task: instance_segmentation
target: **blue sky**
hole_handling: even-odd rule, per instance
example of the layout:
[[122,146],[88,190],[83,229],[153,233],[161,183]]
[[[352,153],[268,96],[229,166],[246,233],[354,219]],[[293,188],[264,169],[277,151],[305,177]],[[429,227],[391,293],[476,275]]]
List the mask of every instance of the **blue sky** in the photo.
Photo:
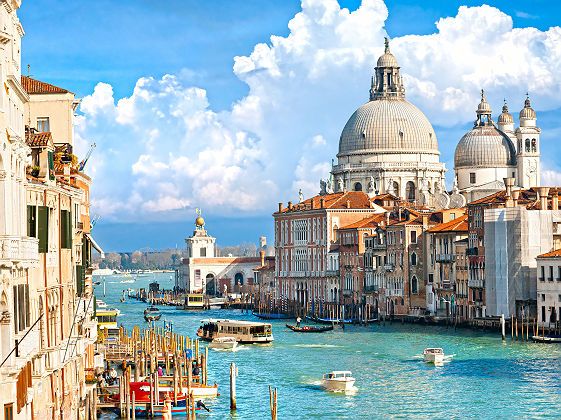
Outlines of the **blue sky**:
[[[329,1],[198,1],[98,0],[95,7],[87,1],[24,0],[18,14],[26,32],[22,42],[22,68],[34,77],[71,90],[84,99],[77,134],[77,151],[83,153],[91,141],[98,143],[89,168],[95,179],[91,198],[102,217],[95,230],[101,244],[109,250],[132,250],[144,247],[176,247],[191,230],[195,207],[203,207],[211,233],[224,245],[256,240],[260,234],[272,235],[272,214],[279,201],[295,200],[299,187],[308,195],[316,192],[319,178],[327,176],[330,159],[336,155],[338,135],[349,115],[366,100],[369,74],[382,48],[385,32],[392,38],[392,51],[410,78],[406,80],[407,98],[425,112],[435,127],[443,160],[451,170],[455,144],[472,123],[479,87],[485,87],[496,117],[506,96],[515,119],[528,89],[538,114],[538,123],[543,129],[542,148],[550,182],[560,180],[556,141],[561,131],[557,116],[561,104],[540,80],[551,80],[550,90],[559,91],[561,64],[548,41],[554,45],[557,35],[548,29],[558,24],[561,8],[557,2],[500,1],[489,4],[497,9],[481,7],[482,2],[421,1],[339,1],[340,7],[356,13],[344,14]],[[462,56],[492,49],[499,41],[507,52],[497,64],[490,61],[496,53],[481,53],[481,68],[463,69]],[[537,60],[535,71],[511,60],[518,50],[525,60]],[[454,48],[455,39],[473,46],[473,52]],[[421,55],[424,49],[438,52],[433,64]],[[517,28],[523,30],[524,45],[519,45]],[[354,30],[358,31],[347,39],[341,29]],[[455,27],[473,35],[472,39],[454,31]],[[542,74],[540,67],[550,67],[551,74]],[[446,63],[457,63],[451,71]]]

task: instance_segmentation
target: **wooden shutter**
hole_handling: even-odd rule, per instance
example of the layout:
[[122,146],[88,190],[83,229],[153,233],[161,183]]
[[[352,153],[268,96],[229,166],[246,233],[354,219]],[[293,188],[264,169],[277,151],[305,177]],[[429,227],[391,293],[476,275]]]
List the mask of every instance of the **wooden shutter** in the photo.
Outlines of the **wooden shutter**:
[[72,224],[70,211],[66,210],[61,210],[61,219],[60,223],[61,229],[60,228],[61,236],[60,238],[61,242],[61,248],[71,249],[72,245]]
[[44,253],[48,252],[48,248],[49,246],[48,242],[49,214],[49,208],[46,206],[39,206],[38,211],[38,230],[39,248],[39,252]]
[[55,178],[54,163],[53,154],[54,153],[49,151],[48,154],[49,172],[49,178],[52,180],[56,179]]
[[24,284],[20,284],[19,286],[18,284],[18,302],[19,324],[19,329],[20,331],[25,329],[26,325],[25,304],[25,286]]
[[85,289],[85,266],[81,265],[77,265],[76,268],[76,293],[79,297],[80,296],[84,293]]
[[14,320],[14,329],[16,333],[19,332],[19,324],[18,303],[18,288],[15,284],[13,287],[13,298],[14,314],[13,312]]
[[73,231],[72,228],[72,214],[70,209],[68,212],[67,224],[68,234],[67,244],[67,248],[70,249],[72,248]]
[[26,328],[30,326],[30,306],[29,289],[29,285],[25,283],[24,287],[25,297],[24,303],[25,301],[25,324]]

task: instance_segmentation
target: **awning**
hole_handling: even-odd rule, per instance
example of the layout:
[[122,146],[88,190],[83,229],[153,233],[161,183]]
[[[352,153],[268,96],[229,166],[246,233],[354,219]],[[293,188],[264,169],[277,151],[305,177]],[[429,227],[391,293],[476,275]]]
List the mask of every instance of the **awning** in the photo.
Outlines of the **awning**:
[[101,258],[105,258],[105,256],[104,252],[101,248],[92,237],[90,233],[85,233],[86,238],[90,241],[94,249],[95,249],[101,254]]

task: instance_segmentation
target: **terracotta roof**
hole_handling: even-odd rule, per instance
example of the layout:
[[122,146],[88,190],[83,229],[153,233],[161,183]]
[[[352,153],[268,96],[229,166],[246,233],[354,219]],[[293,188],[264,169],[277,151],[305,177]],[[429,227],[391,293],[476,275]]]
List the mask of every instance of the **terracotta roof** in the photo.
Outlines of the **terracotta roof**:
[[463,215],[459,217],[446,223],[439,224],[428,229],[428,232],[467,232],[468,230],[467,215]]
[[557,249],[547,253],[542,254],[537,256],[537,258],[554,258],[561,257],[561,249]]
[[73,93],[65,89],[43,82],[33,79],[27,76],[21,75],[21,81],[22,87],[30,94],[41,94],[64,93]]
[[26,132],[26,142],[28,146],[33,147],[45,147],[50,144],[54,146],[51,132],[36,133],[32,133]]
[[392,224],[389,225],[393,226],[398,226],[413,225],[413,224],[417,225],[421,225],[422,223],[422,219],[421,217],[417,217],[409,220],[404,220],[396,222]]
[[350,224],[346,226],[339,228],[339,230],[353,229],[366,228],[373,228],[377,227],[380,222],[385,219],[385,215],[379,214],[374,216],[368,217],[356,222]]
[[[294,212],[314,210],[321,210],[321,201],[323,198],[324,204],[324,209],[367,209],[374,209],[371,204],[376,206],[370,199],[366,193],[359,191],[351,191],[344,193],[338,193],[322,195],[318,195],[302,202],[293,204],[292,209],[286,207],[281,210],[274,213],[275,214],[282,214]],[[348,201],[349,207],[346,206]]]

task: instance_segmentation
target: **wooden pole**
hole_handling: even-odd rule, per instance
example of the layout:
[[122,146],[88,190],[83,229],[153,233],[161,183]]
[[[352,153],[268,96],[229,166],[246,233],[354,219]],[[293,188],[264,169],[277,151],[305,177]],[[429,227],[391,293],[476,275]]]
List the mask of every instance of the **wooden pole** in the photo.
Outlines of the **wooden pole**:
[[208,347],[205,347],[204,354],[204,384],[207,385],[208,377],[207,379],[207,375],[208,369],[207,371],[208,361]]
[[504,342],[505,338],[505,321],[504,314],[502,314],[501,317],[501,325],[502,339]]
[[132,420],[135,420],[136,418],[136,412],[135,414],[136,406],[135,393],[133,390],[132,395]]
[[192,360],[193,359],[189,358],[187,360],[187,391],[190,396],[191,394],[191,390],[192,376]]
[[150,374],[150,407],[149,411],[150,413],[150,417],[153,418],[153,414],[154,398],[154,389],[153,378],[154,380],[153,374]]
[[123,375],[119,381],[119,404],[120,414],[121,418],[124,418],[124,387],[124,373]]
[[518,327],[517,318],[515,318],[515,333],[516,341],[518,341]]
[[234,362],[232,362],[230,366],[230,409],[232,410],[236,410],[236,377],[237,370],[236,366]]
[[126,390],[125,391],[126,411],[126,416],[127,420],[130,420],[130,407],[131,409],[130,400],[130,367],[128,367],[125,373],[125,386]]
[[515,340],[514,339],[514,325],[513,318],[512,314],[510,318],[511,324],[511,341]]

